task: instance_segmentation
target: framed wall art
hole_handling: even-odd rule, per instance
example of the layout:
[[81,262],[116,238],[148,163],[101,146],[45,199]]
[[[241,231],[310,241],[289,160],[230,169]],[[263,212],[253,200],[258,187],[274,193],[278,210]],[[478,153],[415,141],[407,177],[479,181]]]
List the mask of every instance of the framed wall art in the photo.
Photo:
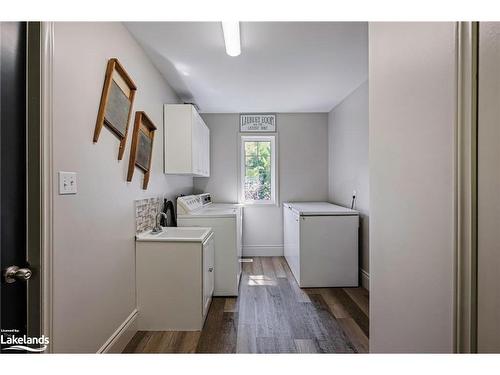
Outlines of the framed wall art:
[[135,115],[134,125],[128,170],[127,179],[128,182],[132,181],[135,168],[136,166],[144,172],[143,189],[147,189],[150,176],[152,157],[154,134],[156,127],[146,114],[142,111],[137,111]]
[[123,67],[116,58],[112,58],[108,62],[101,98],[93,139],[94,143],[98,141],[101,130],[104,125],[110,129],[119,139],[120,143],[118,155],[118,160],[122,160],[125,148],[129,124],[132,112],[133,102],[137,88],[132,80]]

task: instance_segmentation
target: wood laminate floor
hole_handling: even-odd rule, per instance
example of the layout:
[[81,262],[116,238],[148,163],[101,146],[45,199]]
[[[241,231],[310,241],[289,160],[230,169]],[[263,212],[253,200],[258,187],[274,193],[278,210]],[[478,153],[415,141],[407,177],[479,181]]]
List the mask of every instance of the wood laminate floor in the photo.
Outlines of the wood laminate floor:
[[124,353],[364,353],[368,352],[368,290],[361,288],[328,288],[300,289],[284,257],[254,257],[252,262],[244,262],[240,290],[240,297],[234,298],[214,297],[202,332],[194,332],[138,331],[124,350]]

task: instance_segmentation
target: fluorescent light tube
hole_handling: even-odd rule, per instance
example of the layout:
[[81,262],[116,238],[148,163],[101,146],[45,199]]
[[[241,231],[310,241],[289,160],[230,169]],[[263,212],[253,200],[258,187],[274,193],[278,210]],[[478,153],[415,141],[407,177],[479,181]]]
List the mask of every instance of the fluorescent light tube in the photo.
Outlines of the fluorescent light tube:
[[241,53],[240,31],[239,22],[221,22],[222,26],[225,44],[226,52],[230,56],[234,57],[240,55]]

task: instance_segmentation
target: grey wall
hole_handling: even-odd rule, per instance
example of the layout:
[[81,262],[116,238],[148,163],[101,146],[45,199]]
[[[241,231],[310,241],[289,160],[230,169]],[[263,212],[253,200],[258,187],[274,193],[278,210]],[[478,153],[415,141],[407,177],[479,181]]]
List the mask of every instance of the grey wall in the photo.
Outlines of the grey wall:
[[370,191],[370,352],[453,352],[454,315],[453,302],[454,259],[453,236],[454,219],[453,202],[454,182],[453,173],[454,129],[456,118],[456,54],[455,23],[369,23],[369,149]]
[[356,190],[357,195],[355,208],[360,212],[360,266],[362,270],[362,278],[363,286],[368,287],[369,263],[369,179],[368,158],[368,81],[366,81],[328,113],[329,165],[329,200],[335,204],[350,207],[353,190]]
[[[277,115],[278,145],[279,202],[290,201],[324,201],[328,199],[328,122],[326,113],[285,113]],[[239,138],[239,114],[202,114],[211,132],[211,178],[194,178],[194,185],[197,192],[207,191],[213,193],[213,200],[219,202],[238,202]],[[243,249],[245,255],[283,255],[283,227],[281,206],[261,207],[248,207],[244,208]]]
[[[166,176],[162,173],[163,103],[176,103],[178,99],[166,82],[121,23],[55,23],[53,165],[54,170],[53,191],[53,330],[51,340],[55,352],[96,352],[136,307],[135,290],[135,224],[134,199],[164,195],[171,198],[180,193],[191,193],[193,178]],[[152,174],[147,191],[142,190],[143,173],[136,169],[132,183],[126,183],[131,138],[129,133],[124,159],[119,162],[117,158],[119,142],[108,129],[103,128],[98,143],[93,144],[92,140],[107,62],[110,57],[117,57],[135,82],[138,88],[133,110],[144,110],[157,126],[152,163]],[[57,171],[74,171],[78,173],[78,194],[73,196],[61,196],[57,194]]]
[[478,316],[477,339],[478,353],[500,353],[500,293],[498,285],[498,278],[500,266],[500,197],[498,193],[500,182],[500,170],[498,166],[500,158],[500,129],[499,125],[500,111],[500,78],[498,71],[500,64],[500,22],[481,22],[479,33],[479,66],[478,141],[478,284]]

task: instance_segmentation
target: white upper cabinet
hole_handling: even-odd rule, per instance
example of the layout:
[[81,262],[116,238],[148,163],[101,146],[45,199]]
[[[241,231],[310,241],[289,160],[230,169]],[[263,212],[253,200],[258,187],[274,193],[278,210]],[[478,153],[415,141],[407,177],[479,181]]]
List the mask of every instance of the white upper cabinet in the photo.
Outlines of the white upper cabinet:
[[179,174],[206,177],[210,177],[210,131],[206,124],[193,106],[189,104],[166,104],[164,107],[164,173],[169,174]]

